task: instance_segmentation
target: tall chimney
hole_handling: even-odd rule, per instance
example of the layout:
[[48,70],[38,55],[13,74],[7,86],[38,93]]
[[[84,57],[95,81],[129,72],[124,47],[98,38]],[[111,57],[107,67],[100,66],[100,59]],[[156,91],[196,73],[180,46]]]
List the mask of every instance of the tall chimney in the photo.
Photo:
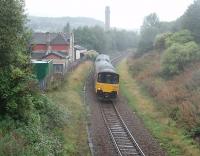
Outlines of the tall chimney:
[[46,42],[47,50],[46,54],[49,54],[51,52],[51,48],[50,41],[51,41],[50,37],[50,33],[48,32],[46,32]]
[[105,31],[109,31],[110,29],[110,7],[108,6],[106,6],[105,11]]

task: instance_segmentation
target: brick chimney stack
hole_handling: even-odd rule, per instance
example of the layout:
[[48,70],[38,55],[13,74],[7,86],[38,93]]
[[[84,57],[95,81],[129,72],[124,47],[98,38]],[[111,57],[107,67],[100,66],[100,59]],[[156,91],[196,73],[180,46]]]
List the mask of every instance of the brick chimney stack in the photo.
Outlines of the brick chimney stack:
[[49,54],[51,51],[51,46],[50,41],[51,41],[50,37],[50,33],[48,32],[46,32],[46,42],[47,50],[46,54]]
[[105,11],[105,31],[109,31],[110,29],[110,7],[108,6],[106,6]]

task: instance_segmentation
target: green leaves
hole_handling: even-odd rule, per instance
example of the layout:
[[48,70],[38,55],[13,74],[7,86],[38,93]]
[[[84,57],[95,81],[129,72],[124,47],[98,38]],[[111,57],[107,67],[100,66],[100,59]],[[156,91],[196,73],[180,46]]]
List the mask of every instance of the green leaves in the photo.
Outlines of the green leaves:
[[199,17],[200,13],[200,0],[195,0],[193,4],[189,6],[189,7],[181,18],[182,18],[181,21],[182,28],[187,29],[191,31],[193,36],[194,36],[196,42],[200,43],[200,16]]
[[123,30],[119,30],[113,29],[107,32],[105,32],[103,28],[96,26],[94,27],[80,27],[74,30],[75,38],[75,42],[85,47],[89,50],[96,50],[97,52],[101,52],[106,53],[109,51],[118,51],[127,50],[125,49],[136,47],[138,39],[138,36],[136,32],[127,31]]
[[167,76],[171,76],[179,73],[184,70],[184,69],[188,64],[192,62],[200,59],[200,51],[199,47],[196,43],[192,41],[193,42],[188,42],[184,44],[176,43],[172,44],[172,46],[171,46],[165,50],[161,60],[162,66],[162,70],[165,74]]

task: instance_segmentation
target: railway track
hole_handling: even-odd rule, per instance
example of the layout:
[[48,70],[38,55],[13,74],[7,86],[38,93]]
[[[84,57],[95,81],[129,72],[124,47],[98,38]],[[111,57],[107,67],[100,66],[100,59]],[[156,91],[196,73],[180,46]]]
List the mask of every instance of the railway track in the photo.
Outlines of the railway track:
[[100,103],[100,106],[103,118],[110,135],[115,148],[120,156],[145,156],[141,149],[128,129],[126,125],[116,108],[113,102],[108,102],[110,103]]

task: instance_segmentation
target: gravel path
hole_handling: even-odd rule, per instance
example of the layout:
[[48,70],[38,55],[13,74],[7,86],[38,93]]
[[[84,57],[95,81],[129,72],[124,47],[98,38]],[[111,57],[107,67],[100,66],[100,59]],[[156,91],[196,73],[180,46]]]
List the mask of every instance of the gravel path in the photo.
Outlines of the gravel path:
[[[86,84],[86,103],[88,104],[90,112],[89,119],[89,131],[91,139],[93,146],[93,152],[94,156],[116,156],[117,154],[113,146],[109,135],[103,120],[99,105],[102,102],[100,102],[96,99],[96,95],[94,93],[94,89],[93,80],[92,76],[90,76]],[[166,156],[165,152],[161,149],[159,145],[144,126],[143,122],[137,117],[135,113],[132,112],[127,103],[126,99],[121,96],[119,96],[116,102],[116,106],[119,112],[127,125],[127,126],[134,137],[145,154],[147,156]]]

